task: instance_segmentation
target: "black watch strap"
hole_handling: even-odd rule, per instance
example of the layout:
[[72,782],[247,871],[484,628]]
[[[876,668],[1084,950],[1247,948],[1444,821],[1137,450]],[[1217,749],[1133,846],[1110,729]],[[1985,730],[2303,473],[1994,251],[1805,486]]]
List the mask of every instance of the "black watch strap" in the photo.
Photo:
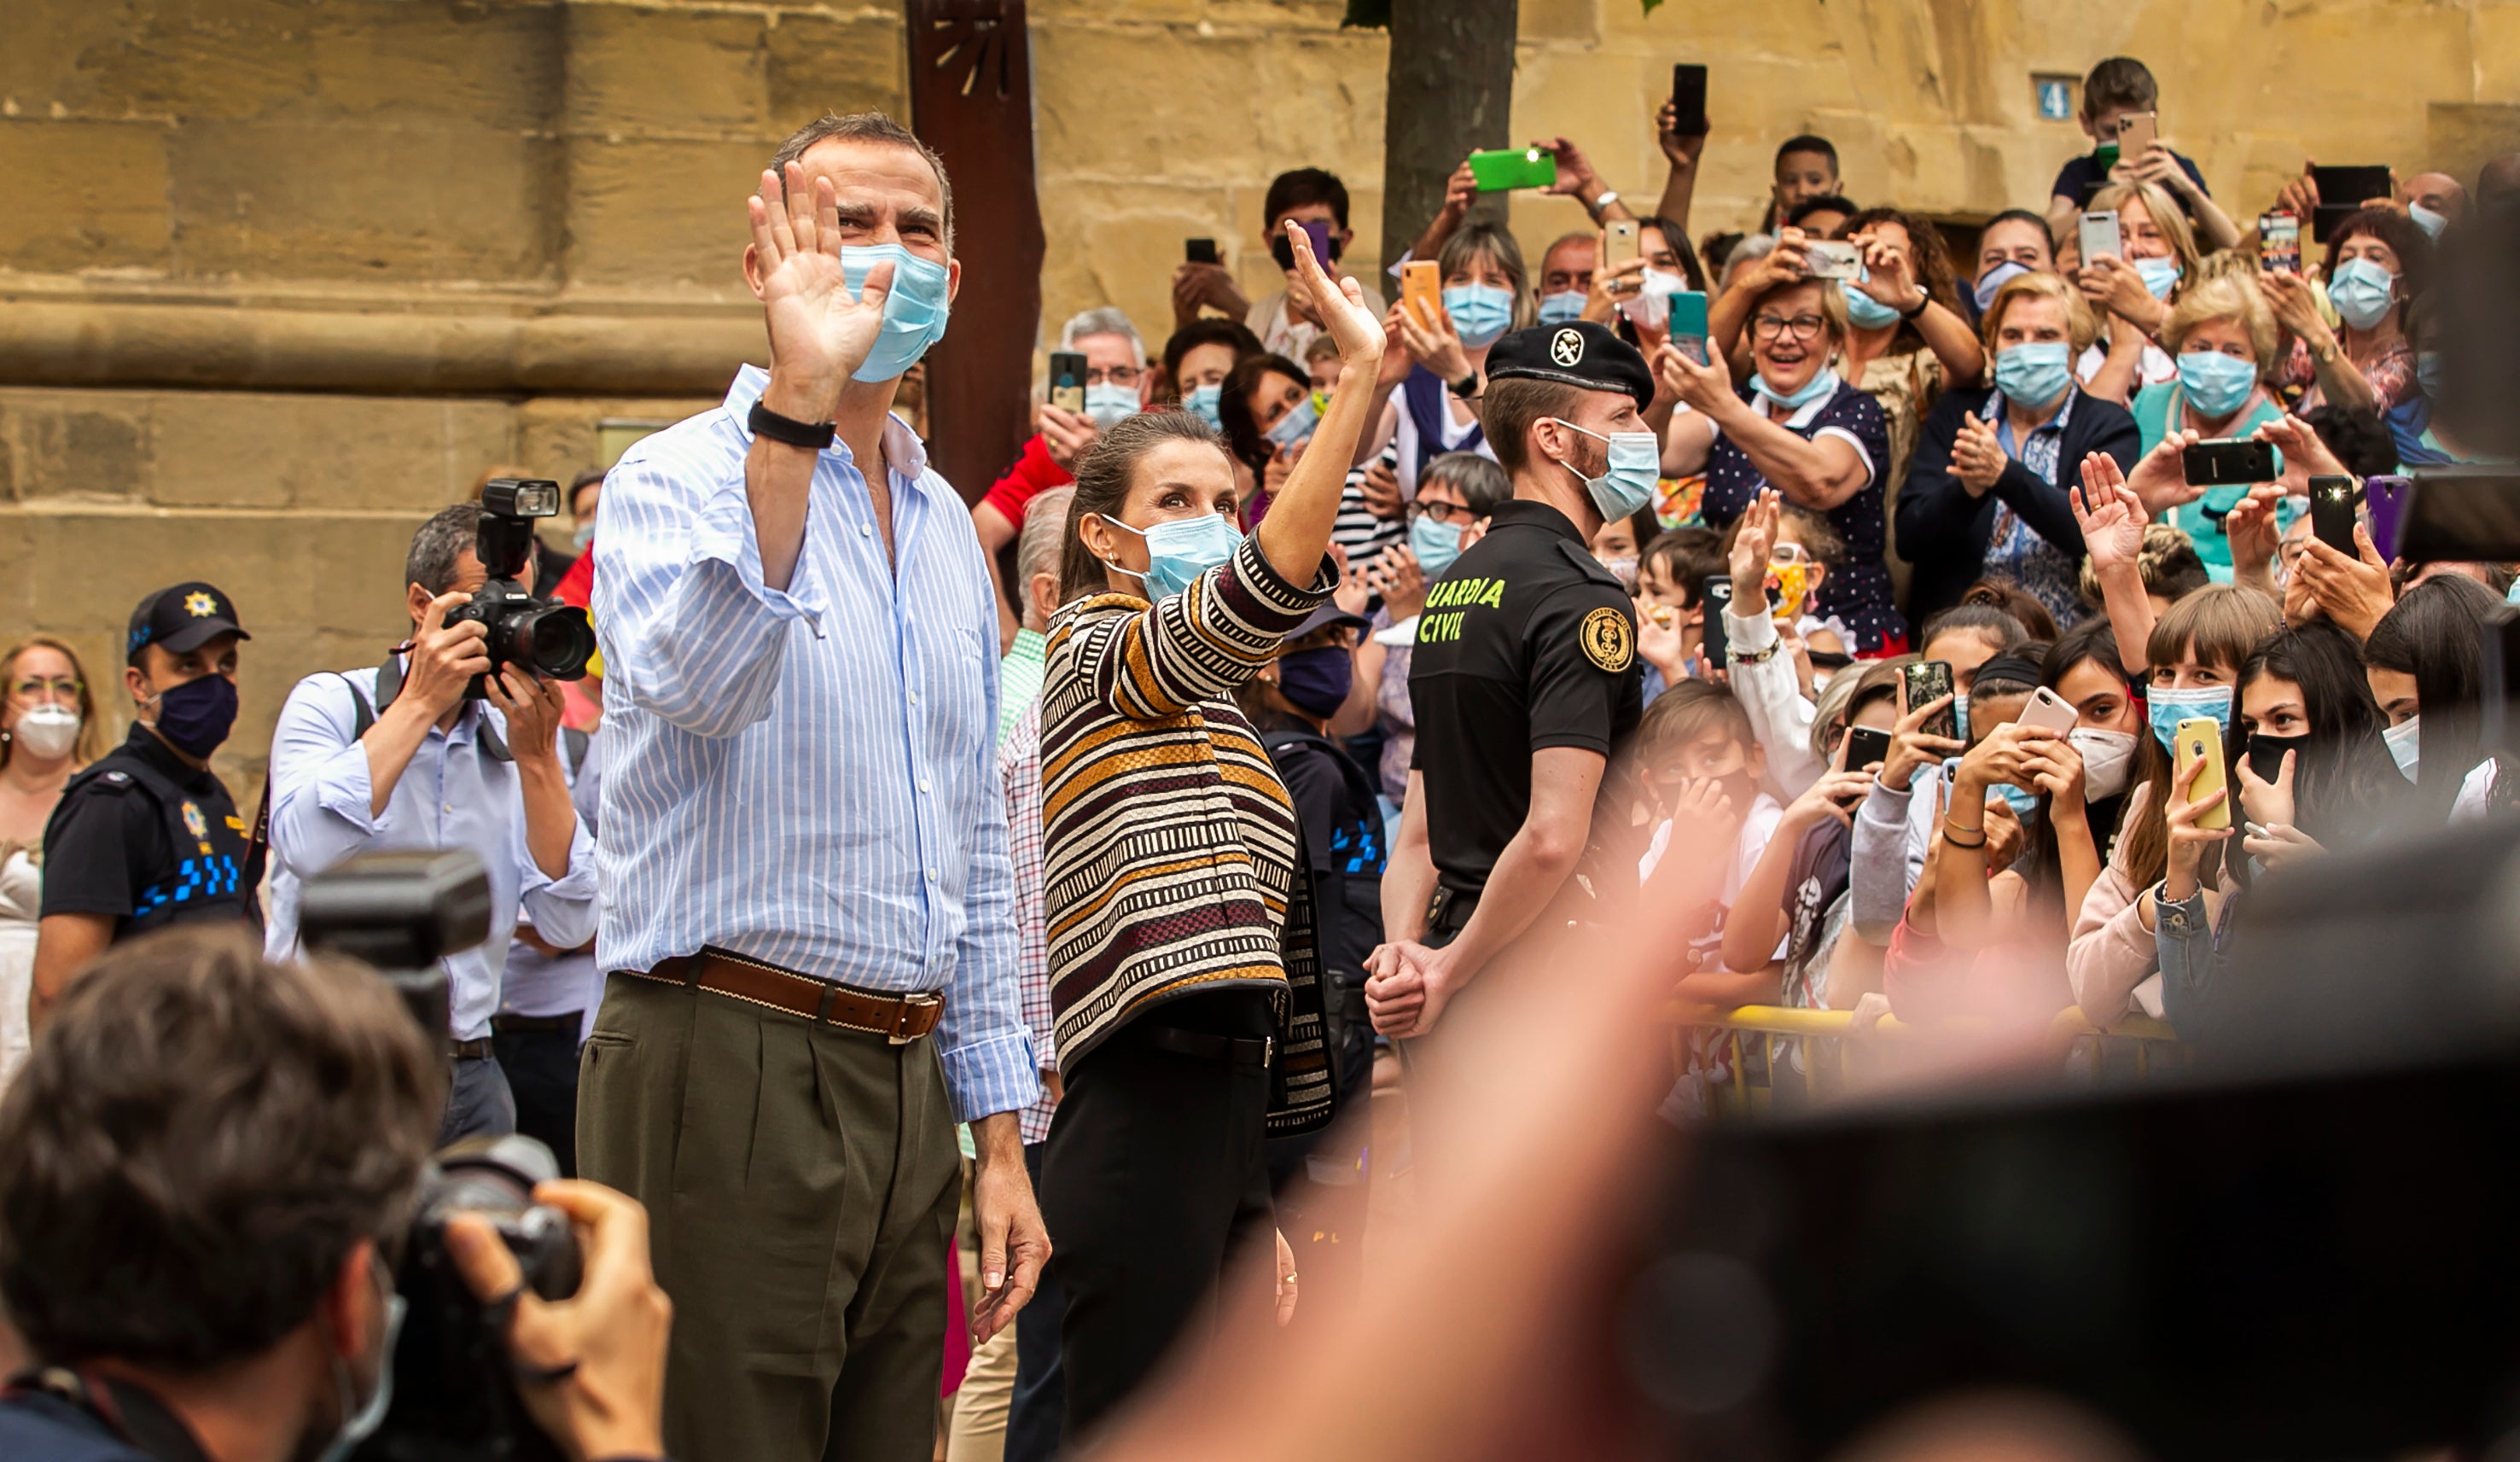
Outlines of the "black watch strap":
[[1932,296],[1928,292],[1921,295],[1919,300],[1912,308],[1899,311],[1903,320],[1913,321],[1920,317],[1933,302]]
[[1476,396],[1479,389],[1480,376],[1477,370],[1473,370],[1461,380],[1449,384],[1449,391],[1458,398],[1467,400]]
[[756,399],[750,410],[748,421],[749,430],[756,435],[796,447],[819,451],[829,449],[835,437],[835,424],[832,422],[812,424],[797,421],[775,412]]

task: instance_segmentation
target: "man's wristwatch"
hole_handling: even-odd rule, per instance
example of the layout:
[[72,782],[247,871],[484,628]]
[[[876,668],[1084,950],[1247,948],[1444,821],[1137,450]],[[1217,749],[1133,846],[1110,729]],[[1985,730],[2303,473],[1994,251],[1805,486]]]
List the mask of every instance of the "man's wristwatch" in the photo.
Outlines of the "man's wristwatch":
[[1455,397],[1466,401],[1476,397],[1480,388],[1480,374],[1474,369],[1459,381],[1450,383],[1448,388]]
[[749,412],[748,427],[752,434],[785,444],[816,451],[828,449],[835,438],[836,429],[833,421],[815,424],[804,423],[772,411],[756,399]]
[[1912,308],[1899,310],[1901,318],[1907,321],[1913,321],[1920,317],[1930,306],[1933,300],[1929,291],[1920,289],[1919,297]]
[[1600,221],[1604,209],[1610,205],[1619,201],[1620,195],[1613,189],[1605,189],[1585,206],[1596,222]]

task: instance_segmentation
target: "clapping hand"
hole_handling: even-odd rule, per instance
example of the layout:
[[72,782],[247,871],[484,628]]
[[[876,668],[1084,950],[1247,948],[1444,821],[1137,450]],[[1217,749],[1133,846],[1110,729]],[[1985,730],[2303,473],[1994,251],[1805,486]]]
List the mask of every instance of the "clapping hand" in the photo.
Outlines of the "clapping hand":
[[1369,571],[1369,581],[1376,586],[1393,622],[1402,621],[1421,612],[1425,596],[1426,582],[1422,568],[1412,549],[1404,542],[1385,549],[1374,567]]
[[1984,497],[2000,480],[2008,459],[2002,446],[1995,429],[1972,412],[1967,412],[1953,443],[1951,461],[1953,476],[1972,497]]
[[874,265],[854,294],[845,286],[835,190],[828,177],[808,181],[800,163],[790,161],[782,174],[764,170],[759,193],[747,201],[752,261],[764,309],[774,364],[772,388],[764,396],[767,408],[807,423],[834,418],[842,388],[871,353],[879,334],[895,268],[889,260]]

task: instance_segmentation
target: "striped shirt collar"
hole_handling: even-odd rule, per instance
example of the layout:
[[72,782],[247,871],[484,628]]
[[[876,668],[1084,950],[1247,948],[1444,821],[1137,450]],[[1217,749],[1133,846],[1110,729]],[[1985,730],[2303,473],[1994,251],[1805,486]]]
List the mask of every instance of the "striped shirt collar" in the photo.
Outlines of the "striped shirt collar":
[[[928,457],[923,442],[897,413],[887,413],[882,441],[884,456],[893,476],[917,482],[928,473]],[[740,367],[722,406],[747,444],[753,438],[748,420],[751,407],[760,399],[771,378],[767,370],[748,363]],[[826,453],[855,465],[845,440],[835,435]]]

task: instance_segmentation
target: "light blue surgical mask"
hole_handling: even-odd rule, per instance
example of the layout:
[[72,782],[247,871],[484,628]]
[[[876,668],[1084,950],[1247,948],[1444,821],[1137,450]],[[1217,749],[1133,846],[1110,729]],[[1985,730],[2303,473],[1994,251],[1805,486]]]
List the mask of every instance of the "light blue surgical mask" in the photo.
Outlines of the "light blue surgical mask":
[[[1841,279],[1838,286],[1851,323],[1857,329],[1879,329],[1896,323],[1902,318],[1899,311],[1856,287],[1856,282]],[[1863,276],[1868,281],[1868,269]]]
[[1659,480],[1660,438],[1652,432],[1614,433],[1606,435],[1584,429],[1560,418],[1552,418],[1558,425],[1607,443],[1607,461],[1603,476],[1588,479],[1564,462],[1558,464],[1581,478],[1595,506],[1606,522],[1632,516],[1652,502]]
[[2039,796],[2036,792],[2006,783],[1991,784],[1990,791],[2002,798],[2019,820],[2027,824],[2035,818],[2039,807]]
[[2031,342],[2003,347],[1998,351],[1995,366],[1995,384],[2006,400],[2034,409],[2043,409],[2058,400],[2072,385],[2069,345],[2063,342]]
[[1321,397],[1317,392],[1307,395],[1278,420],[1264,434],[1267,440],[1281,450],[1298,447],[1307,441],[1317,429],[1321,418]]
[[2182,271],[2179,261],[2173,257],[2147,257],[2133,261],[2133,266],[2148,292],[2157,299],[2166,299],[2180,279]]
[[2446,216],[2419,205],[2411,204],[2408,206],[2409,217],[2430,237],[2438,241],[2449,220]]
[[2032,272],[2028,267],[2015,261],[2004,260],[1986,271],[1976,282],[1971,293],[1980,313],[1991,307],[1998,292],[2012,279]]
[[2397,277],[2368,258],[2356,257],[2341,264],[2327,286],[2328,297],[2342,322],[2355,330],[2371,330],[2383,320],[2392,304]]
[[2148,725],[2166,753],[2174,747],[2176,727],[2182,720],[2209,715],[2217,719],[2227,740],[2228,736],[2233,693],[2229,686],[2180,690],[2154,687],[2149,693],[2147,707]]
[[876,265],[889,260],[895,267],[880,333],[866,361],[852,375],[857,382],[875,383],[896,379],[922,358],[946,331],[950,312],[947,266],[919,256],[896,243],[866,246],[843,246],[841,252],[844,286],[853,296],[862,290],[867,275]]
[[1141,405],[1138,390],[1133,387],[1110,384],[1095,384],[1085,387],[1083,414],[1096,423],[1098,429],[1106,431],[1123,419],[1138,412]]
[[1182,398],[1182,409],[1202,421],[1212,430],[1221,430],[1222,426],[1219,403],[1221,399],[1221,385],[1209,384],[1195,388]]
[[1428,516],[1420,515],[1409,526],[1409,544],[1426,580],[1430,582],[1449,570],[1461,554],[1464,525],[1458,523],[1440,523]]
[[377,1385],[367,1400],[353,1407],[351,1400],[354,1391],[345,1359],[336,1359],[337,1388],[340,1393],[344,1417],[339,1431],[319,1455],[318,1462],[342,1462],[375,1435],[389,1411],[392,1399],[395,1351],[407,1310],[407,1302],[399,1293],[386,1294],[385,1324]]
[[2439,351],[2423,351],[2416,354],[2416,373],[2422,392],[2428,400],[2438,403],[2442,395],[2443,386],[2441,357]]
[[1755,393],[1778,407],[1790,411],[1798,410],[1836,391],[1841,380],[1833,369],[1823,368],[1801,388],[1787,394],[1779,394],[1769,387],[1762,376],[1754,374],[1749,385]]
[[2384,730],[2383,739],[2388,752],[2407,780],[2411,783],[2417,780],[2420,749],[2420,715]]
[[573,528],[571,538],[573,549],[576,553],[582,555],[589,550],[595,535],[596,525],[592,520],[578,525]]
[[1502,288],[1477,283],[1444,287],[1442,294],[1443,304],[1464,347],[1475,349],[1491,343],[1510,327],[1514,301],[1513,293]]
[[2256,363],[2217,350],[2194,350],[2178,355],[2177,364],[2182,391],[2189,403],[2206,419],[2222,419],[2236,414],[2252,395],[2259,379]]
[[1150,566],[1143,574],[1106,562],[1114,571],[1141,578],[1150,600],[1160,600],[1182,593],[1197,576],[1227,561],[1239,545],[1242,536],[1221,514],[1203,513],[1193,517],[1167,521],[1143,531],[1106,515],[1101,515],[1106,524],[1141,536],[1146,542]]
[[1580,318],[1589,297],[1584,291],[1566,291],[1542,297],[1538,303],[1537,322],[1543,325],[1555,325],[1571,323]]

